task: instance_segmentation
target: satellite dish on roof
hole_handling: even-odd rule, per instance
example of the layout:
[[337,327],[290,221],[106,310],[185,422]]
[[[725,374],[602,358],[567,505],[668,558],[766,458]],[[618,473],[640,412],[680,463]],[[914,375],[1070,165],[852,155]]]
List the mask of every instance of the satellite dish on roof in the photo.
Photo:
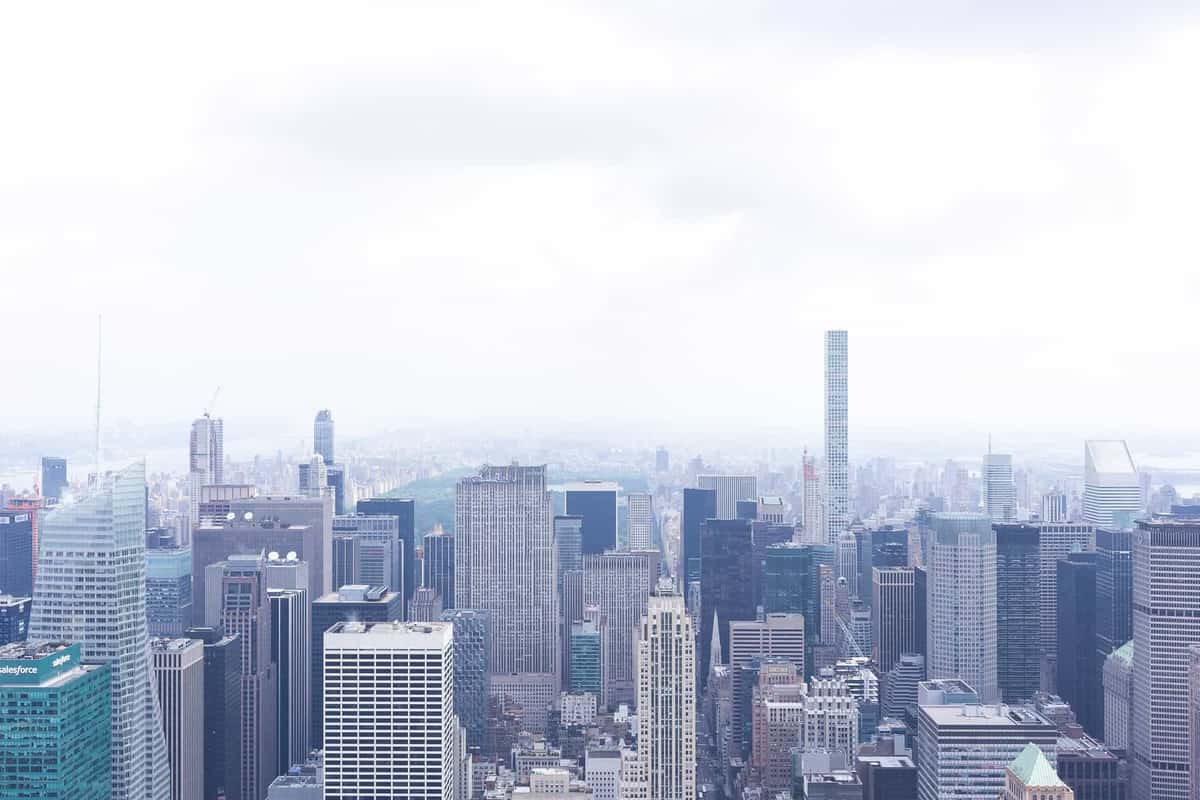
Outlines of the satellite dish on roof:
[[253,512],[248,511],[244,513],[243,518],[246,521],[251,521],[253,518]]
[[275,561],[279,560],[279,553],[276,551],[271,551],[268,555],[268,561]]
[[235,514],[231,511],[226,514],[226,519],[227,521],[231,521],[235,519]]
[[298,561],[298,554],[294,551],[289,551],[286,556],[286,560],[291,561]]

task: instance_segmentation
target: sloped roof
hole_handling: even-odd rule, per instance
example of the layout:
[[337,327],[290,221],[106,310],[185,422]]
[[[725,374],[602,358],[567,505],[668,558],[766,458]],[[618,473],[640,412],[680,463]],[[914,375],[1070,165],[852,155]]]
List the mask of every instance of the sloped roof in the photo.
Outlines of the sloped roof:
[[1035,743],[1029,742],[1019,756],[1008,767],[1026,787],[1060,787],[1066,785],[1057,774],[1054,768],[1046,758],[1042,750]]

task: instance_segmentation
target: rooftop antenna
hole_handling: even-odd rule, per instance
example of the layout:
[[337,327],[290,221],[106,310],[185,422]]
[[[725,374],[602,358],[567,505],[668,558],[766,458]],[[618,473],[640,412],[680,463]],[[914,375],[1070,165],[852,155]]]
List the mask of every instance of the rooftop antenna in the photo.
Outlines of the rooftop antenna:
[[101,436],[100,432],[101,416],[101,410],[102,342],[102,315],[98,314],[97,327],[97,385],[95,431],[95,466],[97,481],[99,481],[101,456]]

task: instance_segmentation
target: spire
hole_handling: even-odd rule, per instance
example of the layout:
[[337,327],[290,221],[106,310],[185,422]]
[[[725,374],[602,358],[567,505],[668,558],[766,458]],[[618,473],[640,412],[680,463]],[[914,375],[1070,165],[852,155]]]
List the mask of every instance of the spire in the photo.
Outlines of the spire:
[[723,664],[723,657],[720,637],[719,632],[719,620],[716,610],[714,610],[714,617],[712,639],[710,645],[710,654],[709,673],[711,674],[715,667]]

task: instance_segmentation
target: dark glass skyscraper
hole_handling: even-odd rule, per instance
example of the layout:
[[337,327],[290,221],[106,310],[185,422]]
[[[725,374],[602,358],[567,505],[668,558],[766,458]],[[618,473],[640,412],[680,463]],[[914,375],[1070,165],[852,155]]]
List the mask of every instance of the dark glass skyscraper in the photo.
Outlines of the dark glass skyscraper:
[[583,517],[581,546],[583,554],[597,554],[616,549],[617,538],[617,489],[615,485],[603,482],[586,482],[569,486],[565,492],[565,507],[566,515]]
[[1040,688],[1040,606],[1039,599],[1040,577],[1039,531],[1036,526],[1021,524],[995,524],[996,546],[997,681],[1003,700],[1009,703],[1031,699]]
[[192,553],[189,547],[157,547],[147,549],[146,604],[148,631],[151,637],[179,637],[192,623],[193,596],[192,567]]
[[[312,644],[310,651],[312,705],[310,715],[312,726],[311,746],[319,747],[323,740],[323,721],[322,717],[324,633],[336,623],[354,621],[366,623],[395,621],[403,618],[404,603],[400,595],[383,587],[348,586],[326,595],[312,604],[311,615]],[[376,510],[369,513],[384,513]]]
[[710,519],[705,521],[701,533],[701,619],[697,674],[699,687],[702,692],[706,682],[711,654],[714,621],[718,628],[723,660],[727,661],[730,651],[729,624],[731,620],[756,620],[754,556],[752,525],[748,520],[726,520]]
[[[682,562],[679,566],[681,577],[685,578],[687,583],[700,580],[701,529],[706,519],[716,517],[717,500],[716,491],[711,489],[684,488],[681,527],[682,544],[681,549]],[[700,672],[708,668],[706,664],[702,667],[698,666]]]
[[561,592],[562,586],[562,576],[564,572],[582,570],[582,517],[574,516],[556,515],[553,520],[555,546],[558,560],[556,582]]
[[[415,500],[382,497],[357,500],[356,511],[360,514],[384,514],[396,516],[399,520],[398,534],[403,550],[401,568],[404,573],[404,595],[405,607],[412,597],[419,582],[416,570],[415,545]],[[333,587],[334,592],[339,587]]]
[[32,597],[34,556],[33,547],[33,511],[16,511],[0,509],[0,592],[19,597]]
[[1096,624],[1097,646],[1101,659],[1132,638],[1132,600],[1133,584],[1132,561],[1132,531],[1096,529],[1096,585],[1097,613]]
[[241,641],[235,636],[224,636],[219,629],[208,627],[197,627],[187,630],[187,637],[203,640],[204,647],[204,800],[242,800],[240,785],[241,762],[240,757],[241,659]]
[[490,665],[491,661],[491,627],[487,611],[471,609],[449,609],[442,612],[442,620],[453,623],[454,659],[454,694],[455,710],[461,724],[466,732],[468,747],[472,749],[483,748],[486,737],[486,730]]
[[1070,553],[1066,559],[1057,562],[1058,626],[1057,690],[1059,695],[1070,704],[1080,725],[1092,736],[1103,738],[1103,695],[1101,675],[1102,663],[1094,646],[1096,638],[1096,576],[1097,558],[1095,553]]
[[28,597],[14,597],[10,595],[0,595],[0,646],[14,642],[24,641],[27,636],[32,600]]
[[903,527],[886,525],[877,529],[870,530],[858,538],[861,546],[858,558],[858,581],[857,592],[859,599],[868,604],[872,602],[873,594],[872,584],[874,567],[883,569],[909,566],[908,547],[908,530]]
[[833,548],[826,545],[804,545],[793,543],[774,544],[766,548],[763,571],[763,605],[765,613],[802,613],[805,621],[805,677],[813,673],[812,648],[821,638],[821,607],[819,568],[823,564],[832,568],[834,558]]
[[65,458],[45,456],[41,458],[41,495],[48,500],[60,501],[64,490],[67,486],[67,462]]
[[423,550],[424,585],[437,591],[441,599],[442,609],[453,608],[455,604],[455,576],[454,569],[455,557],[454,548],[455,538],[440,529],[425,535]]
[[330,466],[334,464],[334,423],[331,411],[324,408],[317,413],[314,422],[314,452],[322,456],[325,464]]

